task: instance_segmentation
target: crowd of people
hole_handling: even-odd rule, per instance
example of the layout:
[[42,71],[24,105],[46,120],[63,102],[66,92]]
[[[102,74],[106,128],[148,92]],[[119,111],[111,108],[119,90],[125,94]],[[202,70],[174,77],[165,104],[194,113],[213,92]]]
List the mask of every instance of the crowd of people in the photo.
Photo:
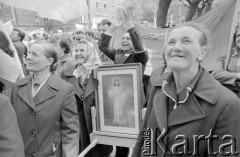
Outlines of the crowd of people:
[[[49,156],[60,157],[76,157],[91,144],[90,135],[93,130],[91,108],[96,106],[95,95],[99,82],[94,76],[94,70],[100,66],[120,64],[141,63],[143,75],[148,59],[148,52],[144,45],[143,40],[133,22],[133,17],[130,13],[123,11],[120,23],[110,22],[104,19],[98,25],[98,35],[91,31],[77,31],[71,36],[60,34],[38,36],[26,46],[23,41],[26,33],[18,29],[13,29],[10,37],[19,57],[25,77],[20,77],[14,84],[0,77],[0,128],[0,156],[21,157]],[[146,107],[147,109],[137,140],[132,153],[132,157],[144,156],[145,140],[144,130],[148,128],[153,129],[152,142],[159,142],[153,145],[152,156],[175,156],[179,155],[188,156],[221,156],[225,153],[234,156],[239,155],[240,147],[240,101],[239,97],[240,63],[240,27],[236,28],[233,47],[228,64],[225,71],[226,56],[219,56],[219,67],[210,73],[200,65],[207,52],[208,36],[204,28],[198,24],[190,23],[185,23],[173,29],[169,35],[162,55],[166,65],[154,71],[149,81],[143,81],[142,95],[144,104],[138,104],[140,108]],[[98,144],[85,155],[91,157],[109,157],[113,150],[113,145]],[[127,32],[122,36],[121,48],[115,49],[110,48],[110,41],[117,28],[123,28]],[[15,56],[5,33],[0,31],[0,53],[5,53],[11,57]],[[129,157],[129,148],[116,146],[115,157]],[[195,144],[195,135],[203,141]],[[113,83],[118,91],[119,80]],[[121,103],[117,103],[115,114],[120,114],[117,110]],[[119,122],[119,116],[115,115],[116,126]],[[11,92],[4,94],[4,90],[11,88]],[[209,143],[208,139],[210,136],[216,138]],[[187,146],[183,145],[184,139],[188,141]],[[181,135],[183,141],[177,141]],[[110,96],[115,95],[111,92]]]

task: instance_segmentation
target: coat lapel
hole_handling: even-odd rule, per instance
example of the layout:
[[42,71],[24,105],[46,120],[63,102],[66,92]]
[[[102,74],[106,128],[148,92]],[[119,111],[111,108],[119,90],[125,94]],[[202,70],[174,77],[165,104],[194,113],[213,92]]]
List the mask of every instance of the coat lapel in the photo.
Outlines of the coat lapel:
[[47,100],[52,98],[52,97],[56,96],[56,91],[59,89],[58,84],[60,82],[60,78],[59,78],[53,74],[51,74],[51,75],[39,91],[35,96],[33,99],[35,104],[36,105],[37,105]]
[[31,91],[32,91],[31,81],[30,76],[27,76],[27,77],[20,81],[18,84],[19,87],[18,94],[27,104],[28,105],[33,109],[35,110],[36,109],[34,104]]
[[129,53],[117,53],[115,56],[115,63],[118,64],[124,64],[127,59],[133,54]]
[[97,89],[99,83],[98,80],[92,77],[92,74],[91,74],[89,79],[85,90],[84,97],[85,98]]
[[63,72],[64,78],[67,82],[71,83],[74,87],[75,92],[76,94],[79,98],[80,99],[83,92],[80,88],[78,83],[78,79],[74,76],[73,77],[73,72],[76,66],[73,66],[69,68]]
[[167,101],[168,103],[167,98],[163,93],[164,92],[161,92],[155,95],[157,96],[154,97],[153,104],[153,108],[156,119],[160,130],[162,131],[167,129]]
[[179,105],[176,109],[171,112],[168,118],[168,126],[170,127],[172,126],[181,124],[190,122],[196,120],[201,119],[205,117],[205,114],[202,108],[201,107],[193,94],[191,94],[188,98],[186,102],[182,104]]

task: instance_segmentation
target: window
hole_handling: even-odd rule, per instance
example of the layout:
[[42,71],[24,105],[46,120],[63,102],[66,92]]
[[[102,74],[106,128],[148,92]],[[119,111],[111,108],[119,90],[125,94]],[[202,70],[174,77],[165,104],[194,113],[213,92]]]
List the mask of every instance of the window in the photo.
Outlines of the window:
[[99,3],[101,2],[96,2],[96,9],[99,9]]
[[48,18],[44,18],[44,23],[48,23],[49,19],[48,21]]
[[39,23],[39,17],[40,16],[36,15],[34,17],[35,22],[38,23]]
[[104,9],[108,8],[107,7],[107,4],[104,4]]

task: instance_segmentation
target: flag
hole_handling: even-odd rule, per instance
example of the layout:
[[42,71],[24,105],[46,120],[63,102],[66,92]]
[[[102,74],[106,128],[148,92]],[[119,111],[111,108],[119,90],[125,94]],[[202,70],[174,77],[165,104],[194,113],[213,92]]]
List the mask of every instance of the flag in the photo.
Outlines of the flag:
[[36,11],[39,15],[41,17],[53,19],[61,21],[65,23],[72,19],[81,17],[80,16],[80,15],[86,13],[88,10],[87,4],[86,0],[1,0],[2,3],[9,5],[13,7],[19,8],[27,10]]
[[[13,44],[12,43],[12,42],[9,36],[6,32],[2,23],[1,22],[0,20],[0,31],[2,31],[7,37],[10,43],[10,46],[13,51],[14,49],[14,60],[21,72],[21,76],[23,79],[24,75],[23,71],[20,60],[19,59],[18,54]],[[4,68],[5,66],[4,67],[3,64],[5,62],[1,61],[0,60],[1,68],[3,66]],[[12,71],[8,69],[10,68],[6,68],[10,71]],[[1,59],[3,58],[1,57],[0,57]]]
[[12,18],[11,20],[10,20],[3,24],[3,26],[7,34],[10,35],[13,29],[14,22]]
[[230,54],[235,25],[236,23],[236,15],[239,8],[239,0],[226,0],[222,2],[217,6],[205,14],[194,20],[192,21],[195,22],[200,23],[208,28],[210,33],[209,34],[209,43],[208,52],[206,56],[202,62],[202,66],[208,70],[209,71],[215,70],[218,66],[216,60],[219,55]]
[[21,70],[19,66],[14,59],[14,58],[11,57],[4,52],[0,49],[0,78],[4,79],[12,83],[14,83],[17,79],[19,76],[21,72]]

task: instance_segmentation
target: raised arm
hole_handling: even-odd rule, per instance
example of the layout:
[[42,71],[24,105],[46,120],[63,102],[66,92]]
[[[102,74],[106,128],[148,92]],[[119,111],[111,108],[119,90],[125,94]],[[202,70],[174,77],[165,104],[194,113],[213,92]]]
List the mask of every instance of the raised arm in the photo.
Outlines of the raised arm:
[[113,23],[112,23],[108,30],[104,33],[102,34],[101,39],[99,45],[99,49],[108,57],[112,60],[115,61],[115,57],[116,51],[115,49],[111,49],[109,48],[109,44],[113,34],[115,31],[119,26],[118,26]]

